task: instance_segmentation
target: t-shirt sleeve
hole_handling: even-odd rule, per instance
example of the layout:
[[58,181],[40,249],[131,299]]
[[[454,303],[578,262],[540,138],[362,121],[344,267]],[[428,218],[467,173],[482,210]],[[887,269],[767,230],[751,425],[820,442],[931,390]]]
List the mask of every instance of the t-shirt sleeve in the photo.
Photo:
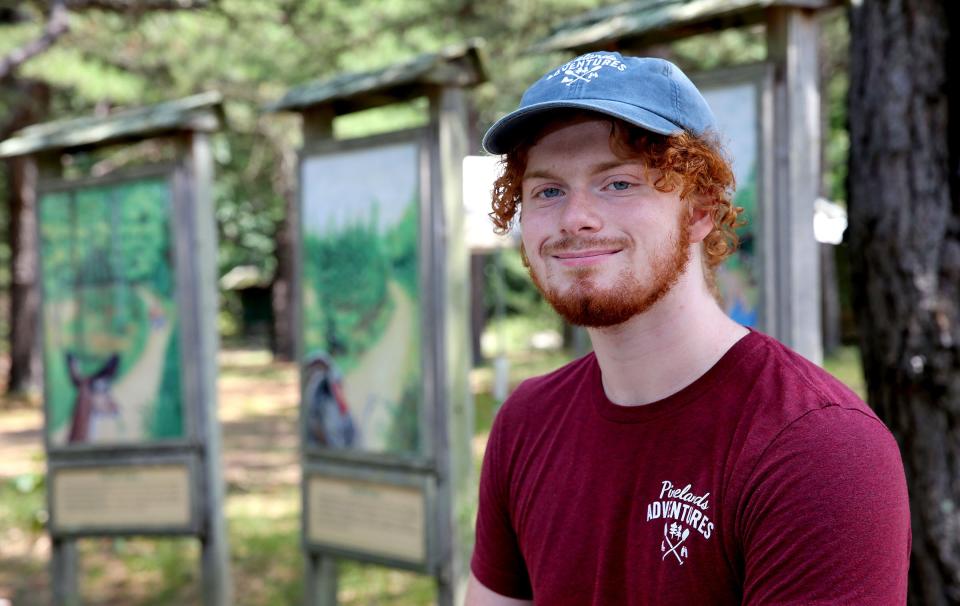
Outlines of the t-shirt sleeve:
[[471,569],[475,577],[490,590],[505,596],[520,599],[532,599],[532,591],[528,573],[512,521],[508,499],[511,490],[505,480],[508,470],[504,466],[509,459],[504,447],[505,416],[502,409],[494,421],[487,444],[481,471],[475,545],[471,563]]
[[884,425],[863,411],[830,406],[805,414],[786,428],[771,442],[751,475],[740,520],[744,560],[744,605],[816,605],[839,604],[880,605],[905,604],[911,535],[908,499],[902,463],[896,441]]

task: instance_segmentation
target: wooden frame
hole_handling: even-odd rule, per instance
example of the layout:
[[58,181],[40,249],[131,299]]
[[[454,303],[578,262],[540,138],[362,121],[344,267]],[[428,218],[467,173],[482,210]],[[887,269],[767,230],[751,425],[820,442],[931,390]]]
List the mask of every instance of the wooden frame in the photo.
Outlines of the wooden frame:
[[[52,535],[63,538],[75,538],[95,536],[118,536],[141,535],[146,536],[169,535],[201,535],[203,531],[203,499],[201,499],[203,477],[199,462],[196,457],[185,454],[164,454],[166,455],[129,458],[121,461],[90,459],[79,462],[52,461],[49,467],[50,487],[47,494],[47,504],[50,517],[48,526]],[[185,468],[189,476],[190,489],[189,500],[190,504],[189,521],[183,525],[106,525],[98,526],[90,525],[78,528],[64,528],[59,525],[55,513],[55,477],[58,472],[66,472],[78,470],[97,470],[107,468],[129,468],[133,471],[169,466]]]
[[[169,225],[172,254],[173,292],[177,313],[183,428],[181,437],[139,444],[119,442],[62,446],[51,443],[49,428],[49,402],[45,393],[44,443],[47,454],[48,477],[55,480],[57,475],[105,470],[103,478],[126,468],[133,472],[163,470],[173,472],[172,482],[160,487],[186,490],[186,514],[181,523],[124,521],[116,524],[91,522],[91,510],[84,521],[58,528],[55,485],[48,492],[48,508],[50,512],[52,600],[56,605],[79,603],[76,539],[96,535],[194,535],[201,541],[202,591],[205,605],[228,606],[233,603],[226,532],[223,517],[223,481],[220,469],[221,444],[216,402],[217,305],[216,278],[216,234],[212,204],[212,158],[208,137],[223,121],[220,93],[211,92],[148,106],[115,112],[105,117],[91,116],[30,126],[0,144],[0,158],[23,156],[38,169],[40,180],[39,195],[150,178],[163,179],[169,191]],[[118,171],[105,177],[64,178],[60,155],[146,140],[160,141],[174,151],[174,161]],[[104,483],[104,490],[118,490],[114,497],[127,499],[122,482]],[[161,512],[166,521],[184,513]],[[83,498],[81,482],[72,488]],[[38,243],[40,222],[35,222]]]
[[[338,462],[347,465],[371,464],[415,471],[429,469],[434,458],[429,411],[437,369],[430,363],[435,357],[429,349],[433,343],[434,326],[426,320],[429,316],[423,309],[437,296],[435,278],[431,271],[433,265],[428,234],[432,233],[431,202],[426,176],[427,151],[430,146],[427,129],[417,128],[408,130],[343,141],[333,140],[309,141],[299,155],[298,216],[302,218],[303,209],[302,174],[304,162],[312,158],[337,155],[341,153],[368,150],[390,145],[409,144],[416,146],[418,161],[418,173],[416,177],[419,195],[419,230],[421,247],[418,253],[418,270],[421,313],[418,322],[421,333],[421,400],[418,410],[418,429],[421,442],[419,453],[384,453],[350,449],[333,449],[309,446],[304,441],[303,450],[305,458]],[[300,219],[297,233],[294,260],[294,271],[298,285],[295,296],[298,363],[302,365],[305,361],[304,336],[303,277],[305,265],[303,259],[304,221]],[[305,406],[301,403],[299,419],[301,441],[306,434]],[[300,372],[300,395],[305,393],[305,374]]]
[[[304,530],[309,528],[309,477],[318,473],[338,477],[360,479],[391,485],[419,488],[425,496],[426,558],[418,562],[382,556],[358,549],[351,549],[312,541],[304,534],[304,547],[308,552],[333,557],[342,557],[436,575],[444,563],[440,556],[439,503],[435,472],[439,456],[435,435],[441,419],[435,409],[442,405],[436,395],[442,392],[444,340],[436,320],[444,310],[437,304],[445,300],[441,276],[445,263],[438,256],[434,241],[437,234],[444,234],[443,211],[437,208],[435,173],[431,163],[436,160],[431,151],[435,146],[436,129],[425,127],[357,139],[308,141],[300,154],[300,165],[309,158],[408,143],[417,146],[418,163],[420,248],[418,258],[420,309],[422,388],[419,414],[420,452],[410,457],[399,454],[320,448],[303,445],[302,522]],[[303,221],[300,221],[295,274],[300,281],[303,276]],[[297,288],[297,323],[302,327],[303,315],[302,288]],[[301,437],[306,434],[305,407],[301,405],[300,420]],[[297,349],[302,363],[305,351],[302,342],[303,329],[295,331],[300,337]],[[302,199],[299,195],[298,214],[303,212]],[[301,375],[301,394],[305,391]]]
[[[461,89],[429,87],[430,117],[428,126],[352,140],[334,140],[332,124],[334,113],[324,106],[304,111],[305,142],[298,165],[313,157],[406,143],[417,145],[420,215],[419,270],[422,383],[420,417],[420,450],[413,456],[342,449],[303,447],[302,516],[303,542],[307,557],[307,599],[310,604],[332,604],[336,602],[335,557],[344,557],[432,574],[438,582],[438,602],[445,605],[460,602],[465,588],[470,528],[464,528],[458,512],[473,495],[471,454],[466,445],[472,432],[472,413],[468,380],[469,360],[467,275],[468,258],[466,249],[451,257],[451,251],[458,251],[464,244],[458,240],[463,220],[460,177],[462,157],[466,155],[466,98]],[[417,487],[424,495],[427,518],[424,522],[426,558],[412,561],[309,540],[309,478],[319,470],[331,476],[361,478],[387,485]],[[303,318],[303,195],[301,178],[298,192],[297,221],[301,227],[295,252],[297,339],[297,360],[305,361],[302,324]],[[305,435],[305,407],[301,405],[300,421],[301,441]],[[301,395],[306,389],[301,375]],[[450,435],[459,430],[466,435]]]
[[[209,361],[200,359],[196,339],[199,332],[197,325],[185,327],[183,320],[192,321],[190,314],[184,314],[178,321],[177,334],[181,367],[183,371],[181,389],[183,421],[183,437],[139,443],[120,443],[59,445],[51,442],[48,424],[50,412],[46,389],[44,395],[44,439],[46,450],[52,456],[69,453],[85,453],[108,452],[119,460],[136,457],[145,450],[152,452],[178,452],[183,450],[201,448],[203,441],[203,430],[200,409],[203,405],[198,388],[199,383],[198,370]],[[174,164],[160,164],[121,171],[102,177],[87,177],[75,179],[43,179],[38,188],[38,203],[46,194],[76,191],[91,187],[120,184],[154,178],[166,180],[170,199],[169,232],[173,257],[171,264],[174,276],[174,297],[180,310],[191,309],[192,303],[189,293],[192,286],[189,274],[190,266],[187,247],[179,242],[188,237],[190,201],[184,198],[182,185],[178,188],[177,181],[183,179],[182,168]],[[38,243],[40,224],[38,220],[36,224]],[[42,265],[37,274],[42,281]],[[43,331],[43,319],[41,315],[40,322]]]
[[765,62],[757,63],[693,74],[690,78],[703,92],[741,85],[751,86],[756,94],[754,110],[757,120],[755,147],[757,151],[756,165],[758,201],[756,231],[757,238],[755,256],[760,268],[756,276],[760,280],[758,328],[766,332],[776,332],[779,293],[776,287],[780,253],[774,239],[777,213],[773,196],[773,161],[771,163],[773,118],[772,109],[773,66]]
[[823,355],[821,330],[820,255],[812,228],[813,205],[819,192],[821,139],[818,43],[819,24],[817,11],[776,5],[767,9],[767,56],[775,66],[771,96],[772,130],[773,187],[777,210],[775,221],[776,238],[785,252],[777,268],[778,307],[781,311],[774,334],[801,354],[816,363],[821,363]]
[[[223,483],[220,467],[220,435],[216,403],[216,354],[219,344],[216,332],[217,292],[203,285],[215,284],[216,236],[210,195],[212,160],[206,133],[184,132],[169,141],[181,159],[171,163],[141,167],[98,178],[64,179],[53,174],[52,166],[47,166],[39,195],[93,186],[115,184],[156,177],[165,181],[169,189],[170,203],[169,225],[177,316],[180,361],[183,431],[182,438],[136,443],[115,443],[62,446],[51,444],[45,415],[44,438],[48,454],[48,477],[80,470],[125,467],[140,471],[159,466],[185,467],[188,475],[190,519],[183,525],[127,524],[108,527],[95,525],[60,528],[54,519],[49,526],[53,545],[51,568],[54,579],[54,604],[69,603],[76,598],[78,569],[75,540],[91,536],[196,536],[202,543],[201,563],[204,604],[226,606],[232,603],[228,549],[223,513]],[[48,511],[56,511],[54,490],[48,492]]]
[[435,572],[441,564],[438,558],[437,530],[432,521],[436,519],[436,479],[428,470],[412,473],[408,470],[400,471],[385,468],[379,469],[368,466],[358,467],[340,465],[326,461],[312,461],[305,464],[303,474],[303,487],[301,498],[301,516],[303,529],[310,528],[309,482],[311,478],[319,476],[356,480],[382,485],[416,489],[423,495],[424,513],[422,524],[425,530],[424,541],[424,556],[420,561],[374,554],[368,550],[356,549],[314,540],[305,532],[303,537],[304,547],[308,552],[321,553],[337,557],[342,557],[429,574]]
[[[299,155],[300,176],[292,221],[301,228],[294,249],[293,289],[297,339],[296,359],[306,363],[303,333],[303,165],[309,158],[399,143],[415,143],[420,201],[418,265],[421,363],[421,399],[418,452],[412,454],[310,446],[306,442],[305,405],[301,402],[300,425],[304,512],[309,510],[308,478],[322,472],[337,478],[360,478],[387,486],[416,487],[424,496],[426,557],[416,561],[309,540],[308,513],[302,516],[303,545],[306,557],[306,603],[312,605],[336,605],[336,557],[348,557],[432,574],[437,582],[439,604],[446,606],[462,602],[465,591],[472,521],[463,516],[474,494],[470,445],[473,413],[468,376],[470,362],[468,273],[469,259],[462,237],[463,211],[460,173],[469,142],[467,100],[463,90],[487,79],[476,45],[471,42],[372,72],[348,74],[294,88],[278,101],[267,106],[268,111],[296,111],[302,115],[304,143]],[[427,126],[357,139],[337,140],[332,125],[337,116],[417,98],[427,98],[429,110]],[[306,378],[302,374],[300,391],[303,398]],[[333,394],[342,412],[344,400]],[[349,437],[337,441],[349,445]]]

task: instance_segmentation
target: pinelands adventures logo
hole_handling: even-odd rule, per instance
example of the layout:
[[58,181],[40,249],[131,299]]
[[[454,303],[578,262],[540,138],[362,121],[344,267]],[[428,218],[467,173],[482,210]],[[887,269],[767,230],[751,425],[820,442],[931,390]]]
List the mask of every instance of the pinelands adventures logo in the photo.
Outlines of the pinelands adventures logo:
[[699,495],[694,492],[691,483],[677,489],[672,482],[666,480],[661,483],[659,497],[648,504],[647,509],[646,522],[664,519],[663,536],[661,543],[662,560],[674,559],[682,566],[690,555],[687,543],[694,531],[706,540],[710,539],[714,531],[715,525],[706,512],[710,509],[709,492]]
[[627,67],[623,62],[611,55],[596,53],[591,53],[576,58],[561,66],[546,78],[549,80],[557,76],[562,75],[561,83],[569,86],[574,83],[588,83],[595,79],[599,78],[604,68],[612,68],[619,72],[625,71]]

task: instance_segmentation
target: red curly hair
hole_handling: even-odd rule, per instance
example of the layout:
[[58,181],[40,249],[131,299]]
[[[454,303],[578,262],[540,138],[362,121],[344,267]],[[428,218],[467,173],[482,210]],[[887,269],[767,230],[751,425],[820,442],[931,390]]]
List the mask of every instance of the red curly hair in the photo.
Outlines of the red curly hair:
[[551,113],[530,129],[533,136],[522,142],[504,156],[501,162],[502,172],[495,182],[492,194],[492,211],[489,215],[493,221],[496,233],[503,234],[509,231],[522,202],[522,180],[529,150],[545,133],[546,129],[559,123],[584,119],[609,118],[611,125],[610,144],[612,152],[625,159],[636,160],[658,175],[652,186],[662,192],[672,192],[678,189],[681,200],[698,200],[698,209],[706,210],[712,218],[714,227],[703,241],[704,263],[711,285],[714,270],[738,248],[739,240],[735,230],[744,223],[737,219],[744,209],[733,205],[732,199],[735,183],[733,172],[717,137],[713,135],[695,136],[686,132],[669,136],[654,133],[614,118],[591,112],[567,111]]

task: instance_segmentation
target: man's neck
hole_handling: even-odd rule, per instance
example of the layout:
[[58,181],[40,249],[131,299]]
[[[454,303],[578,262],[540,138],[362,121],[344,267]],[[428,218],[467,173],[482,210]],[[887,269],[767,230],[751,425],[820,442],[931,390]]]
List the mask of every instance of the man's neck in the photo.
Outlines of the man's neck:
[[748,330],[727,317],[701,282],[702,278],[698,273],[685,275],[665,297],[647,311],[618,326],[588,330],[601,371],[604,389],[611,402],[624,405],[640,405],[654,402],[679,391],[704,375]]

